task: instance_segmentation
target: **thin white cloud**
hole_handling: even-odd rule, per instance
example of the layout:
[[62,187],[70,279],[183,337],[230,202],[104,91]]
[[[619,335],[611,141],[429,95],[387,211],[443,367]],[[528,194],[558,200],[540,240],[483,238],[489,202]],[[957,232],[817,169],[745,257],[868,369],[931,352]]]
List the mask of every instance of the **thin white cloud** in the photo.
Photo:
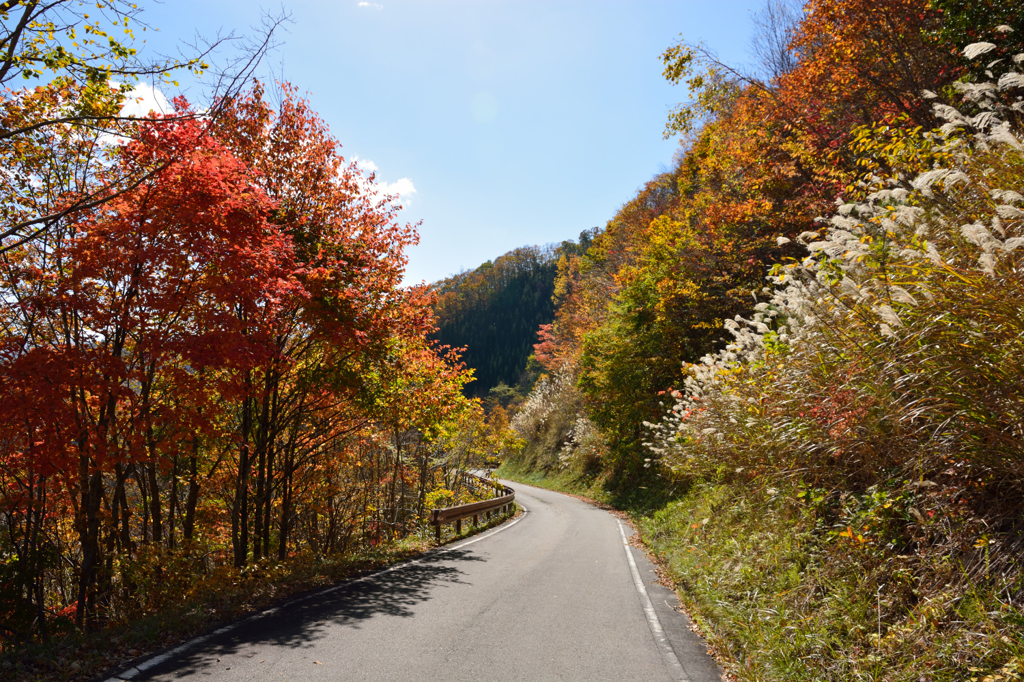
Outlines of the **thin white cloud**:
[[378,166],[370,160],[366,159],[360,159],[357,155],[352,158],[359,168],[366,173],[375,172],[379,170]]
[[378,185],[383,193],[399,195],[403,200],[405,204],[410,203],[412,194],[417,193],[412,180],[409,178],[401,178],[393,183],[380,182]]
[[[135,118],[143,118],[154,112],[161,114],[171,114],[175,111],[169,100],[159,89],[152,85],[141,83],[134,86],[126,95],[120,111],[120,116]],[[101,133],[96,140],[103,145],[122,145],[128,142],[128,138],[118,135],[107,133]],[[121,87],[121,83],[110,80],[109,85],[114,88]]]
[[372,185],[365,179],[372,173],[378,173],[379,167],[371,160],[353,156],[352,160],[363,173],[362,188],[364,192],[385,195],[397,195],[402,206],[407,206],[411,204],[413,194],[418,193],[413,182],[408,176],[389,183],[381,180],[378,175]]
[[358,4],[359,7],[363,7],[370,8],[378,10],[383,9],[382,5],[377,3],[364,1],[360,1]]
[[151,112],[162,114],[169,114],[173,112],[173,108],[166,96],[157,88],[153,84],[139,83],[128,93],[121,111],[122,116],[144,117]]

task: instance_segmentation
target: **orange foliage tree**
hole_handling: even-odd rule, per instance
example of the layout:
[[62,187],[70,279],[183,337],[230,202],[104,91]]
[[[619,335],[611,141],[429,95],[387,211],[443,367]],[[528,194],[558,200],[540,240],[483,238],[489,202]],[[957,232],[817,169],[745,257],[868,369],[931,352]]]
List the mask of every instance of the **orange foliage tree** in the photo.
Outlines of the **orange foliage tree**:
[[[221,117],[211,126],[179,99],[174,115],[132,123],[101,149],[112,177],[148,167],[144,181],[3,254],[0,268],[0,512],[6,521],[0,568],[0,620],[11,637],[25,639],[72,626],[91,631],[159,604],[157,584],[187,586],[213,565],[241,566],[273,555],[284,560],[298,547],[330,553],[414,531],[422,518],[425,491],[442,483],[446,465],[436,444],[474,405],[459,393],[468,376],[455,355],[430,346],[431,297],[423,288],[403,288],[404,248],[416,240],[415,227],[397,222],[398,205],[340,156],[338,143],[305,101],[284,85],[279,109],[271,109],[260,86],[221,106]],[[77,202],[73,183],[61,195],[49,184],[46,202]],[[434,457],[407,456],[402,443],[418,440]]]

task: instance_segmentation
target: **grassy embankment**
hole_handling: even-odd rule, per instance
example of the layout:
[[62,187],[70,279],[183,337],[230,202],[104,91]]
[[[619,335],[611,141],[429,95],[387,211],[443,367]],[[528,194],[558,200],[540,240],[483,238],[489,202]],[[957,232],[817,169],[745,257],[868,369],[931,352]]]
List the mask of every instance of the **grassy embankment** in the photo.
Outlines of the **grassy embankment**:
[[[626,492],[610,488],[608,478],[585,478],[566,472],[547,475],[506,464],[496,474],[511,480],[588,497],[630,513],[643,540],[674,582],[682,603],[708,639],[727,671],[739,680],[1024,680],[1024,617],[1006,594],[996,594],[971,577],[972,568],[954,553],[921,545],[916,552],[900,554],[878,539],[907,531],[900,524],[915,523],[918,534],[928,532],[928,523],[943,524],[942,518],[917,520],[914,513],[924,500],[892,496],[879,488],[866,495],[763,484],[756,479],[738,478],[692,484],[686,489],[652,485]],[[995,543],[985,571],[1014,559],[996,556]],[[872,541],[858,531],[870,527]]]

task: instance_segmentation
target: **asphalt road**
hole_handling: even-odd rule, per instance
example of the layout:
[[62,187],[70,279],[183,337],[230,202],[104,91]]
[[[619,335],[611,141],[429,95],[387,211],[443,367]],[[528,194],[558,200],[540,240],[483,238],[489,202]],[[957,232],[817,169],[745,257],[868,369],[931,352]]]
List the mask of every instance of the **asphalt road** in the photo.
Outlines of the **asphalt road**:
[[653,568],[641,553],[623,543],[630,531],[611,514],[565,495],[512,483],[526,514],[491,531],[427,554],[418,560],[290,602],[138,665],[112,678],[139,680],[290,680],[300,682],[347,680],[452,680],[719,681],[720,672],[701,641],[690,631],[687,617],[675,610],[675,594],[656,583]]

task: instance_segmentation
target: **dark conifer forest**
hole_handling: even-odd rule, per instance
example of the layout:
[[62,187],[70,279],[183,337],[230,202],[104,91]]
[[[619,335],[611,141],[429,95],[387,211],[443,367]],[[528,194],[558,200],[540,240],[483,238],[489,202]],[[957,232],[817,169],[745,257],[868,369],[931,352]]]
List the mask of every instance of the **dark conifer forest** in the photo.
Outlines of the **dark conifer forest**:
[[522,383],[539,326],[553,322],[555,283],[561,259],[585,252],[596,231],[596,227],[581,234],[579,243],[567,240],[557,245],[520,247],[472,270],[457,274],[433,284],[438,297],[435,307],[438,325],[436,336],[442,344],[464,348],[463,361],[474,370],[476,380],[466,386],[465,391],[471,397],[483,397],[498,384],[513,386]]

